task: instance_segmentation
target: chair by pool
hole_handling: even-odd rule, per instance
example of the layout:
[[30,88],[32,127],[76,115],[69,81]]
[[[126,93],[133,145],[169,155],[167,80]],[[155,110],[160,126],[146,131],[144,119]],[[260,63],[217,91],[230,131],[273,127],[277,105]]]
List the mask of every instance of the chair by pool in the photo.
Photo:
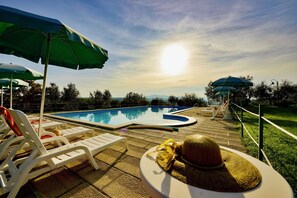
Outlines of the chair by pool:
[[[24,113],[17,110],[9,110],[15,122],[15,126],[20,130],[16,132],[14,127],[12,127],[16,133],[21,132],[24,137],[20,144],[15,148],[9,154],[0,166],[0,175],[1,193],[9,193],[7,197],[15,197],[22,185],[23,185],[29,180],[47,172],[63,166],[72,161],[80,159],[88,159],[96,171],[99,168],[93,157],[95,155],[101,151],[121,141],[126,141],[126,149],[128,149],[127,141],[125,137],[116,136],[107,133],[90,138],[70,144],[68,144],[49,150],[46,149],[41,141]],[[32,151],[28,157],[15,160],[14,158],[18,152],[26,142],[30,145]],[[47,139],[50,141],[51,137]]]

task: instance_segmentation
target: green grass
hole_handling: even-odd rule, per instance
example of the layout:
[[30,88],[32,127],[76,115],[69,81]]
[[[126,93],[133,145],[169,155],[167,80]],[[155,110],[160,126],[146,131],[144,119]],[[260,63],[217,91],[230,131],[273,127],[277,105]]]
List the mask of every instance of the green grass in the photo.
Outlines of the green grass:
[[[294,139],[268,123],[264,120],[264,130],[263,134],[264,142],[264,151],[273,167],[277,171],[286,179],[292,188],[296,198],[297,196],[297,141]],[[264,117],[281,127],[293,134],[297,136],[297,116],[296,112],[294,113],[292,109],[286,108],[268,107],[264,107],[263,111],[264,113]],[[257,117],[246,112],[244,112],[244,122],[247,129],[255,140],[258,142],[258,117]],[[256,144],[251,140],[246,132],[244,132],[244,138],[242,139],[247,153],[257,158],[258,156],[258,149]],[[249,109],[253,112],[258,113],[258,110],[254,108],[255,109]]]

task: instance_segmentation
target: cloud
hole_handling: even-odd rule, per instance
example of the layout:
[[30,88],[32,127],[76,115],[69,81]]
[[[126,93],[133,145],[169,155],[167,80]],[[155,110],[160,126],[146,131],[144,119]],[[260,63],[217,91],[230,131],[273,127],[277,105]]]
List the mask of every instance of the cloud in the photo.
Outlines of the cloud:
[[[297,28],[296,1],[217,1],[213,0],[203,1],[190,0],[178,1],[164,1],[154,0],[150,1],[124,0],[105,1],[101,0],[91,1],[75,1],[70,5],[66,2],[57,0],[30,4],[12,0],[6,4],[47,16],[58,18],[63,22],[105,48],[109,51],[109,59],[102,70],[74,71],[50,66],[48,82],[56,82],[61,88],[71,82],[75,83],[84,97],[96,89],[102,90],[109,89],[114,96],[122,96],[131,91],[142,93],[148,95],[157,93],[179,95],[196,91],[203,94],[204,88],[209,82],[228,75],[241,76],[252,75],[256,81],[269,80],[273,78],[280,78],[296,81],[297,45]],[[184,72],[179,75],[172,77],[162,73],[160,66],[160,57],[163,48],[172,43],[181,43],[189,50],[189,57],[188,64]],[[40,71],[39,65],[31,64],[36,68]],[[29,65],[28,61],[24,63]]]

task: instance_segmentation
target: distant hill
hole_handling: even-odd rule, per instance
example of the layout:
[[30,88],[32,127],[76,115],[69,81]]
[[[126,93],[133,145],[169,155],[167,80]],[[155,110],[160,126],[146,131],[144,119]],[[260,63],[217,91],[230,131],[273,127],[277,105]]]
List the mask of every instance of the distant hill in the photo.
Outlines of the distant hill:
[[[145,96],[148,101],[152,101],[151,100],[156,98],[160,98],[166,101],[167,99],[168,101],[169,96],[163,95],[148,95],[150,96]],[[122,101],[124,97],[113,97],[113,100]]]
[[112,98],[113,100],[122,101],[124,97],[114,97]]
[[150,96],[146,96],[147,100],[151,101],[151,100],[156,98],[160,98],[164,100],[168,100],[169,96],[163,95],[148,95]]

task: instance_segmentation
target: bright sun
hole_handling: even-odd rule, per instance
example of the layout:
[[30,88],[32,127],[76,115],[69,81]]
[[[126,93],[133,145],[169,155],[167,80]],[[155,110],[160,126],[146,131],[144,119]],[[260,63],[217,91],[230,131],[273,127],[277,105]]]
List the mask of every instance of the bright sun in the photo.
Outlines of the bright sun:
[[163,51],[161,59],[161,63],[162,69],[166,74],[171,75],[177,75],[183,72],[184,69],[186,65],[188,57],[188,51],[180,44],[172,44],[163,49]]

